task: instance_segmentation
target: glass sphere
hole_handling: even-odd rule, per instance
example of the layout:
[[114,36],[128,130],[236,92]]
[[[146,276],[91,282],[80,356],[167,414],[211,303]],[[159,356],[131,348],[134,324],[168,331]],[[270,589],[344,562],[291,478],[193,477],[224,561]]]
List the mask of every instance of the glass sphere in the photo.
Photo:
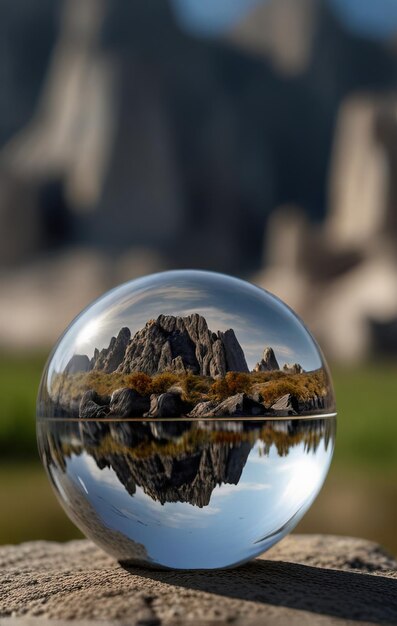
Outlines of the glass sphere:
[[198,569],[230,567],[242,563],[265,551],[292,530],[312,503],[324,481],[332,457],[335,434],[335,402],[330,375],[320,349],[300,319],[276,297],[242,280],[219,274],[200,271],[172,271],[148,276],[119,286],[95,301],[74,320],[55,346],[43,374],[37,402],[37,430],[40,455],[60,501],[68,515],[85,534],[121,562],[156,567]]

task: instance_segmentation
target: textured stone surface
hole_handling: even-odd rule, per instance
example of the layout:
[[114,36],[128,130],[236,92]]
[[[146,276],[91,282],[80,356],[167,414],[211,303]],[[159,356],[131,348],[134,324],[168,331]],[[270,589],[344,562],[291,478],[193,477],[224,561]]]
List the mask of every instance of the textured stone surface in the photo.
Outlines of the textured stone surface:
[[95,370],[102,370],[107,373],[111,373],[117,369],[123,360],[125,355],[126,349],[131,337],[130,329],[124,326],[119,332],[117,337],[112,337],[108,348],[104,348],[100,351],[96,349],[94,356],[91,362],[91,368]]
[[141,395],[134,390],[129,388],[122,388],[114,391],[113,392],[110,399],[110,414],[122,418],[135,417],[139,417],[149,410],[150,406],[150,398]]
[[275,356],[273,348],[269,347],[266,347],[263,352],[263,355],[261,361],[257,363],[255,367],[254,366],[254,371],[275,371],[280,369],[278,362]]
[[212,410],[212,416],[229,416],[233,417],[242,416],[254,416],[263,415],[265,411],[264,405],[254,400],[245,393],[239,393],[227,398],[215,407]]
[[156,417],[160,418],[165,417],[179,417],[185,413],[188,409],[188,405],[183,402],[180,393],[167,392],[158,395],[152,394],[150,398],[150,410],[145,415],[149,417]]
[[240,371],[249,372],[243,351],[232,329],[222,332],[215,333],[210,330],[204,317],[196,313],[185,317],[161,315],[155,320],[151,320],[130,339],[128,329],[122,329],[117,339],[112,338],[109,348],[104,349],[100,352],[96,351],[94,369],[103,369],[108,372],[116,370],[123,373],[140,371],[151,375],[165,371],[170,371],[179,373],[190,371],[196,374],[216,376],[224,376],[227,371]]
[[110,397],[102,397],[94,390],[90,389],[85,392],[82,397],[79,406],[79,417],[86,419],[100,419],[106,417],[110,410],[109,405]]
[[252,625],[257,624],[336,624],[397,624],[397,562],[385,554],[377,544],[358,539],[326,536],[289,536],[261,558],[234,570],[204,572],[152,571],[141,569],[124,569],[88,541],[74,541],[66,544],[35,542],[0,548],[0,626],[24,624],[33,626],[48,618],[52,620],[78,620],[82,624],[93,620],[111,624],[147,625],[220,624]]
[[299,403],[295,396],[289,393],[287,393],[278,399],[270,408],[275,411],[276,415],[279,412],[281,416],[290,415],[296,415],[299,410]]

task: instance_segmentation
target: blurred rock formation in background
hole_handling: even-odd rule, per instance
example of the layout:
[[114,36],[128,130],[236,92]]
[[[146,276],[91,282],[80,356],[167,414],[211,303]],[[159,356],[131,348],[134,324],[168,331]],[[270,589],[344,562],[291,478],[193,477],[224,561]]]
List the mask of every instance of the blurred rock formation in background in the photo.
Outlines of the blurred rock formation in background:
[[331,359],[353,361],[379,353],[397,354],[397,16],[378,2],[378,20],[362,18],[376,9],[366,0],[361,3],[361,19],[354,19],[354,2],[333,0],[240,0],[227,5],[189,0],[114,1],[106,0],[43,0],[39,3],[16,0],[0,3],[0,33],[4,45],[0,60],[1,91],[0,101],[0,348],[36,349],[49,346],[75,314],[98,294],[123,280],[170,267],[197,267],[239,274],[276,293],[302,315]]

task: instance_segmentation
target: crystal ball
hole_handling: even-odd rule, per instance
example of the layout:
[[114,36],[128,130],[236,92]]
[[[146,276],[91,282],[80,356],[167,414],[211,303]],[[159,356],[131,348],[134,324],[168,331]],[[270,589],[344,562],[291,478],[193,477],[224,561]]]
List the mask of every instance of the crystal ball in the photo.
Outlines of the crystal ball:
[[323,484],[332,457],[335,437],[335,400],[329,371],[318,345],[300,319],[275,296],[247,282],[221,274],[199,271],[170,271],[147,276],[119,286],[92,303],[68,327],[55,346],[43,373],[37,404],[37,428],[39,453],[62,507],[84,534],[122,563],[159,568],[196,569],[224,568],[238,565],[262,553],[292,530],[309,508]]

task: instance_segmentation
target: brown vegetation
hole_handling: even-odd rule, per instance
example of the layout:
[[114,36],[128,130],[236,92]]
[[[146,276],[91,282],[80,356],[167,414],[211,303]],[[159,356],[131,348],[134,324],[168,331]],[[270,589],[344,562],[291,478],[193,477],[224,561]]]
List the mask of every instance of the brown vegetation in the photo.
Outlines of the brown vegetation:
[[315,396],[326,397],[329,391],[326,376],[323,370],[318,370],[311,372],[305,372],[298,374],[290,374],[282,371],[243,373],[239,372],[228,372],[225,377],[215,380],[209,377],[190,374],[180,374],[165,372],[152,376],[139,372],[129,374],[113,373],[108,374],[100,371],[92,371],[87,373],[65,374],[54,375],[51,388],[51,396],[59,401],[78,402],[86,390],[93,389],[102,396],[108,396],[116,389],[123,387],[131,388],[141,395],[159,394],[164,393],[173,388],[181,389],[183,399],[193,406],[199,402],[210,400],[221,401],[238,393],[255,394],[259,400],[269,407],[279,398],[285,394],[290,393],[303,402]]
[[250,393],[252,386],[252,375],[247,373],[235,372],[228,372],[225,377],[217,380],[212,384],[209,393],[210,399],[222,401],[223,400],[238,393]]

